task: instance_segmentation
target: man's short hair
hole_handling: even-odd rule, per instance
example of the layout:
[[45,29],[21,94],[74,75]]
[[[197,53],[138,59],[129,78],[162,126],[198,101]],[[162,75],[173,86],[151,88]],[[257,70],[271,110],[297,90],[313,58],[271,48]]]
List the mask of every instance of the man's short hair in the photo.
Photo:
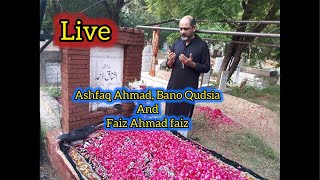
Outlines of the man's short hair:
[[195,26],[196,24],[195,18],[192,18],[190,22],[191,27],[192,26]]
[[190,24],[191,26],[195,26],[196,24],[196,19],[193,17],[189,15],[184,17],[188,18],[190,20]]
[[187,18],[190,20],[190,24],[191,26],[195,26],[196,24],[195,18],[189,15],[185,16]]

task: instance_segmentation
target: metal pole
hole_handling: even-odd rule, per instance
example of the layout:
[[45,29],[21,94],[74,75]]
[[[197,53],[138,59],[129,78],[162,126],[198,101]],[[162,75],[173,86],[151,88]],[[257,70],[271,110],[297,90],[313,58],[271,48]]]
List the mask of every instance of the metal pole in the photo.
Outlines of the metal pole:
[[[198,22],[206,22],[221,23],[248,23],[263,24],[280,24],[280,21],[267,21],[261,20],[261,21],[245,20],[223,20],[219,21],[209,20],[195,20]],[[179,22],[180,20],[181,19],[177,19],[175,20]]]
[[[237,32],[225,31],[221,31],[203,30],[196,30],[197,33],[215,34],[233,35],[244,36],[262,37],[275,38],[280,38],[280,34],[261,33],[243,32]],[[141,29],[147,29],[160,30],[175,31],[179,31],[179,29],[177,28],[158,27],[143,26],[138,25],[136,28]]]
[[213,42],[230,42],[238,44],[247,44],[256,45],[265,46],[276,47],[280,47],[280,45],[275,44],[271,44],[257,43],[251,42],[235,41],[224,40],[216,39],[206,38],[202,38],[203,40]]
[[52,39],[49,39],[40,49],[40,54],[52,41]]
[[245,20],[227,20],[223,21],[219,21],[219,22],[234,23],[248,23],[263,24],[280,24],[280,21],[261,21]]
[[143,25],[144,26],[149,26],[158,25],[171,22],[176,21],[175,19],[171,19],[171,20],[162,21],[160,22],[154,23]]

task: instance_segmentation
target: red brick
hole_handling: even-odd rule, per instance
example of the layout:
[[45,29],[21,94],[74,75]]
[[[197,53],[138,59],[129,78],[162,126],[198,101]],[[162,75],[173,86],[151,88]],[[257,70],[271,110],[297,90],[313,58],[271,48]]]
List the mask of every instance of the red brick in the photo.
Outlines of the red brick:
[[90,51],[88,50],[81,50],[67,49],[62,49],[62,53],[68,54],[83,55],[90,55]]
[[131,34],[126,32],[120,32],[118,36],[118,39],[130,39],[131,38]]
[[68,78],[70,79],[71,78],[90,78],[90,74],[69,74]]
[[140,72],[139,72],[141,68],[141,65],[135,67],[133,68],[128,69],[130,68],[128,68],[124,69],[123,73],[135,73],[140,74]]
[[70,47],[65,47],[67,48],[62,48],[66,50],[71,50],[84,51],[90,51],[90,49],[88,48],[84,48]]
[[85,69],[90,68],[90,65],[86,65],[80,64],[81,65],[75,64],[69,64],[68,69]]
[[[132,40],[130,44],[134,46],[143,46],[144,44],[144,42],[142,41],[133,40],[133,42]],[[142,52],[142,50],[139,50],[139,52]]]
[[67,78],[63,79],[66,80],[64,81],[68,83],[77,82],[87,82],[89,85],[90,81],[90,77],[87,77],[83,78],[77,78],[79,79],[71,78]]
[[135,52],[136,50],[140,50],[144,48],[140,46],[127,46],[126,49],[126,51],[131,51]]
[[69,69],[69,73],[78,74],[90,74],[90,69]]
[[125,65],[130,64],[130,65],[133,64],[131,65],[137,64],[141,64],[141,60],[142,62],[141,58],[131,57],[125,57],[124,62]]
[[71,59],[75,59],[79,60],[84,59],[85,60],[89,60],[90,56],[88,55],[82,55],[68,54],[64,53],[62,56],[62,58],[69,60]]
[[81,108],[74,108],[71,110],[73,114],[74,113],[83,112],[87,112],[89,109],[87,107],[83,107]]
[[[139,69],[139,72],[142,65],[141,63],[132,62],[132,63],[127,61],[124,65],[124,71],[127,71],[132,68],[133,69]],[[151,67],[151,64],[150,65]]]
[[69,104],[69,107],[72,108],[85,108],[89,109],[89,103],[75,103],[73,102]]
[[88,121],[88,119],[80,119],[82,120],[78,120],[70,123],[70,126],[73,126],[81,124],[86,121]]
[[71,64],[76,64],[81,65],[79,64],[88,65],[90,64],[90,61],[88,60],[78,60],[72,59],[70,60],[66,60],[66,63]]
[[89,83],[85,82],[80,83],[82,82],[78,83],[68,83],[68,95],[70,98],[70,100],[72,96],[75,91],[76,88],[79,88],[84,89],[88,87],[89,87]]
[[117,44],[128,45],[130,44],[130,41],[129,40],[125,40],[119,39],[117,42]]
[[140,53],[135,53],[137,54],[131,53],[129,53],[125,54],[125,57],[128,58],[134,58],[141,59],[142,57],[142,52]]
[[89,113],[85,111],[79,112],[72,112],[72,110],[70,110],[69,113],[70,113],[69,116],[70,118],[75,117],[82,116],[87,114]]
[[103,116],[104,114],[105,113],[101,111],[97,111],[95,112],[90,112],[92,113],[79,117],[82,119],[88,119],[96,117]]

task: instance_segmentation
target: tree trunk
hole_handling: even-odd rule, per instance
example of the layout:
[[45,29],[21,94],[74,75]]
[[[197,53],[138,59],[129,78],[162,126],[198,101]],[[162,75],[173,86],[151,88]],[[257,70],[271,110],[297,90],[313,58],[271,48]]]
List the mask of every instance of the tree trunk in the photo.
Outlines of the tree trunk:
[[[231,42],[227,47],[228,49],[226,53],[220,68],[218,77],[216,82],[219,83],[220,81],[221,76],[221,72],[226,70],[229,63],[233,58],[233,61],[230,67],[229,71],[229,75],[228,79],[231,79],[230,78],[236,69],[241,59],[241,55],[244,50],[246,49],[247,45],[239,44],[235,44]],[[243,6],[244,12],[242,16],[242,20],[249,20],[253,12],[255,4],[254,5],[255,1],[252,1],[248,0],[247,5],[246,3],[245,5],[243,0]],[[264,19],[265,20],[271,20],[276,18],[275,15],[278,11],[280,6],[280,2],[279,0],[275,0],[273,3],[271,8],[268,13]],[[233,36],[232,39],[234,41],[253,42],[254,41],[255,37]],[[254,28],[253,32],[258,33],[259,33],[268,25],[266,24],[259,24],[258,26]],[[238,27],[236,32],[245,32],[246,27],[246,23],[240,23]]]
[[238,45],[236,49],[236,50],[233,61],[229,69],[228,79],[230,79],[235,70],[236,70],[241,59],[241,55],[243,51],[244,51],[247,46],[248,45]]
[[122,7],[126,4],[130,2],[132,0],[126,0],[128,1],[122,0],[114,0],[116,1],[111,0],[111,1],[106,0],[103,2],[106,9],[106,18],[108,18],[112,20],[118,25],[120,20],[120,18],[119,16],[121,12]]
[[[216,83],[217,82],[218,84],[220,81],[222,71],[224,71],[226,70],[229,63],[234,57],[235,51],[238,44],[233,43],[231,42],[227,47],[228,49],[226,53],[220,68]],[[244,10],[244,12],[242,16],[242,20],[246,20],[250,19],[253,12],[253,6],[255,1],[253,0],[248,0],[248,2],[242,1],[242,6]],[[237,28],[236,32],[245,32],[246,27],[247,23],[240,23]],[[232,36],[232,41],[241,41],[239,40],[243,38],[241,36]]]

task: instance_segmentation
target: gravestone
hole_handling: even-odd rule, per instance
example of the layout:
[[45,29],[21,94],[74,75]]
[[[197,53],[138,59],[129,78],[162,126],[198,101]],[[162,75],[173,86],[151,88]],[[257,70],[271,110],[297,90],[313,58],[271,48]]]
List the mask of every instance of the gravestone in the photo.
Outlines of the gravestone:
[[222,71],[220,80],[219,85],[219,89],[226,89],[226,85],[227,83],[229,71]]
[[146,44],[148,45],[144,47],[142,54],[142,67],[141,72],[149,72],[151,67],[152,55],[152,46],[150,44]]
[[242,64],[243,66],[243,62],[241,59],[237,67],[235,74],[236,75],[232,77],[234,77],[233,80],[235,83],[239,83],[239,76],[241,68]]
[[61,81],[62,89],[61,94],[62,116],[61,125],[64,133],[66,133],[85,126],[101,123],[106,115],[128,116],[132,114],[135,107],[133,103],[129,102],[121,102],[122,106],[122,109],[112,108],[105,108],[106,104],[91,104],[94,102],[89,102],[83,103],[73,102],[72,97],[76,88],[98,87],[102,89],[112,89],[116,87],[123,87],[126,83],[141,79],[141,62],[144,45],[144,31],[136,29],[120,27],[119,35],[116,44],[107,48],[98,47],[90,48],[61,48]]
[[219,71],[224,57],[216,57],[215,64],[214,63],[213,73],[218,73]]
[[[107,89],[112,90],[122,87],[123,71],[124,49],[123,45],[118,44],[111,47],[105,48],[95,47],[90,49],[90,86],[93,88],[99,87],[103,89]],[[89,104],[90,111],[94,111],[101,107],[107,107],[115,105],[113,104],[109,104],[103,103],[93,102]]]
[[45,69],[46,76],[45,74],[46,79],[46,83],[60,83],[61,81],[61,76],[60,63],[56,62],[50,63],[52,62],[47,62],[45,66],[46,70]]
[[211,73],[212,69],[211,71],[212,66],[210,66],[210,68],[209,72],[203,74],[201,85],[202,87],[205,86],[209,86],[210,81],[210,77]]
[[280,86],[280,75],[276,84]]

